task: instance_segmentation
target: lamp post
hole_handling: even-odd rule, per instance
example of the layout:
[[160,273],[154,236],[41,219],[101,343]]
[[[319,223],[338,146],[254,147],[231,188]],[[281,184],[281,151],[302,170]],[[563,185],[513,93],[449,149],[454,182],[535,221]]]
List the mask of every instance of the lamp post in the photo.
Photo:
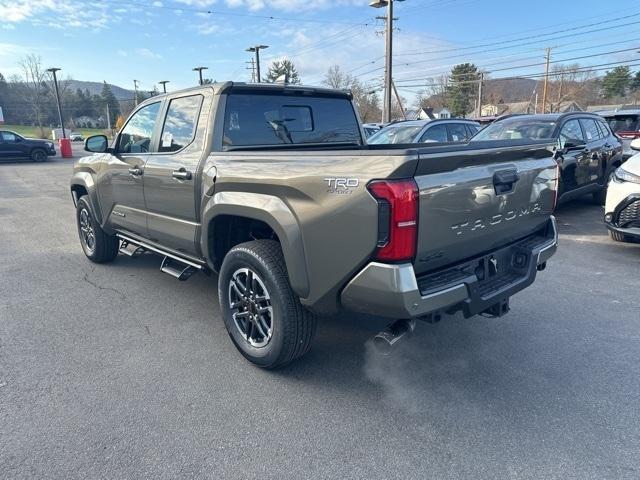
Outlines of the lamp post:
[[203,80],[202,71],[208,69],[208,67],[200,66],[199,67],[195,67],[191,70],[193,71],[197,71],[199,74],[199,85],[203,85]]
[[256,72],[256,79],[257,83],[261,83],[260,63],[259,51],[262,49],[270,48],[266,45],[255,45],[257,46],[250,47],[245,50],[248,52],[255,52]]
[[56,72],[62,70],[59,68],[50,68],[45,71],[52,73],[53,78],[55,91],[57,104],[57,108],[59,117],[59,121],[62,129],[62,138],[66,138],[66,134],[62,116],[61,104],[58,85],[57,79]]
[[405,1],[403,0],[372,0],[369,5],[374,8],[387,8],[387,13],[385,21],[386,52],[385,57],[385,82],[383,110],[383,123],[390,123],[392,96],[392,57],[393,35],[393,5],[394,1]]
[[167,93],[166,88],[166,84],[170,82],[166,80],[162,80],[164,81],[157,82],[161,85],[162,85],[163,91],[163,93]]

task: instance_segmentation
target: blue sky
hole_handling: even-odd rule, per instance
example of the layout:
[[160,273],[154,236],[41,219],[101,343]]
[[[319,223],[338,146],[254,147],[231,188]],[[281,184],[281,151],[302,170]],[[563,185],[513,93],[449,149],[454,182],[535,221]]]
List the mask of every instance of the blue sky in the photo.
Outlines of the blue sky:
[[[207,76],[219,80],[249,81],[250,74],[245,63],[251,58],[245,47],[259,43],[271,46],[263,54],[263,71],[273,58],[290,57],[297,66],[304,83],[319,84],[330,66],[337,64],[373,87],[381,83],[384,47],[381,21],[373,19],[384,12],[368,7],[369,0],[114,0],[102,2],[71,0],[0,0],[0,71],[7,76],[18,71],[17,63],[22,56],[32,53],[40,55],[45,65],[61,67],[64,75],[80,80],[105,81],[130,89],[134,79],[140,80],[142,90],[150,90],[159,80],[170,80],[169,90],[192,86],[197,78],[191,67],[202,65],[209,67]],[[584,66],[618,62],[631,64],[640,62],[640,4],[635,0],[617,0],[614,5],[598,0],[569,1],[408,0],[396,3],[395,78],[404,95],[409,97],[431,78],[450,70],[452,64],[470,61],[487,70],[492,77],[540,74],[545,46],[553,47],[553,60],[560,60],[593,55],[567,63],[579,63]]]

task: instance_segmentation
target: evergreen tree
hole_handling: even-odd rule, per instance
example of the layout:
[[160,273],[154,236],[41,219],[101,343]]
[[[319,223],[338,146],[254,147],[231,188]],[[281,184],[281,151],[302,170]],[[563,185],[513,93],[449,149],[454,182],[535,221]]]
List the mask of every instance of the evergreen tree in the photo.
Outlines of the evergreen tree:
[[105,106],[109,106],[109,114],[112,119],[116,118],[120,113],[120,105],[118,101],[106,81],[104,81],[103,88],[101,94],[101,105],[99,111],[103,111]]
[[634,76],[630,86],[630,90],[633,92],[640,92],[640,69]]
[[479,74],[477,68],[474,64],[465,63],[454,66],[451,72],[450,84],[446,87],[446,93],[448,98],[449,108],[453,117],[464,117],[467,113],[473,109],[473,101],[476,95],[477,87],[477,80],[479,80]]
[[606,73],[602,80],[602,86],[604,95],[606,98],[619,97],[625,96],[627,90],[631,85],[632,80],[630,68],[627,66],[619,66]]
[[291,60],[285,59],[273,61],[270,66],[264,81],[268,83],[274,83],[278,77],[284,76],[285,74],[289,84],[300,84],[301,82],[295,66]]

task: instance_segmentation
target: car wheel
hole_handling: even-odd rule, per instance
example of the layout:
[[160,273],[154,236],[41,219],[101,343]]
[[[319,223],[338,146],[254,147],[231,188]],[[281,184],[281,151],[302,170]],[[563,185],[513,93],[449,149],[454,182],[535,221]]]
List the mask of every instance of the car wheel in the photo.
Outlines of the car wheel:
[[602,189],[592,194],[594,203],[598,205],[605,205],[609,182],[611,181],[614,175],[616,167],[614,166],[608,175],[605,183]]
[[45,151],[40,149],[36,149],[31,152],[31,157],[32,161],[37,162],[42,162],[46,161],[47,157],[47,155]]
[[219,299],[225,326],[231,339],[241,354],[251,362],[263,368],[276,368],[288,363],[304,355],[309,349],[316,330],[316,316],[304,308],[291,288],[282,251],[279,243],[272,240],[257,240],[234,246],[225,257],[219,274],[218,287]]
[[77,225],[81,245],[85,254],[92,262],[99,263],[105,263],[114,260],[118,253],[119,247],[119,241],[117,237],[104,232],[100,225],[95,219],[88,201],[88,197],[85,195],[78,200],[76,212]]

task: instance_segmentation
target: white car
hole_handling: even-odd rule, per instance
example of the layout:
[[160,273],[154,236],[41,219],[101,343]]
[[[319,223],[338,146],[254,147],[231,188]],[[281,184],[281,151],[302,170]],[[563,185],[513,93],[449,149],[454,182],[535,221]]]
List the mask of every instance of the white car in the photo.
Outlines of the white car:
[[[605,208],[605,215],[604,220],[612,238],[617,241],[640,241],[640,153],[637,153],[616,170],[608,186]],[[630,147],[635,151],[640,151],[640,138],[632,141]]]

